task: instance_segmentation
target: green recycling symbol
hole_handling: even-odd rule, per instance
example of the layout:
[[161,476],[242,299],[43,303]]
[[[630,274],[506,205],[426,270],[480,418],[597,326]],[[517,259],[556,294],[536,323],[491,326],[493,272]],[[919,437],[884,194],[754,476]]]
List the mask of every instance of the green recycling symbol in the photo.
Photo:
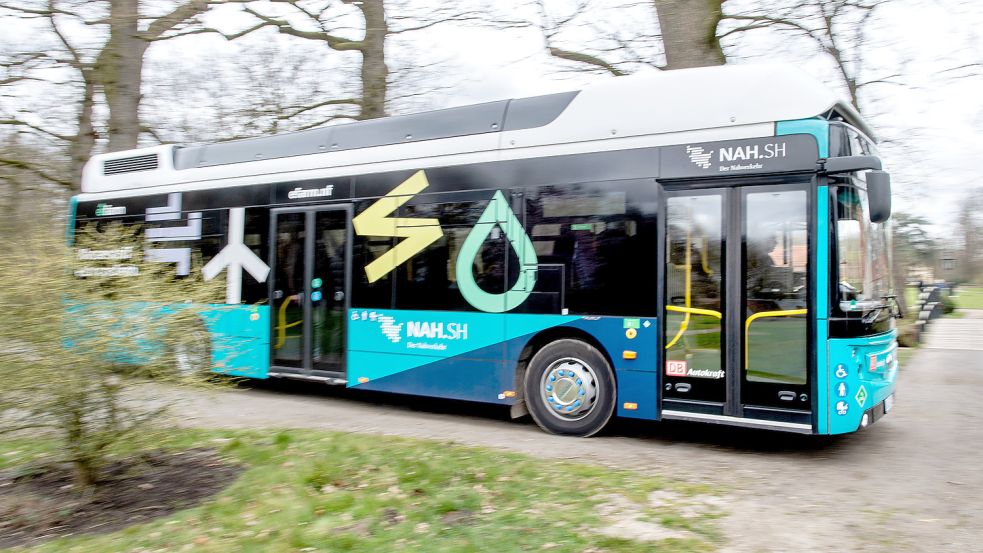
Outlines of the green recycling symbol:
[[[472,306],[481,311],[497,313],[509,311],[522,304],[531,293],[537,281],[538,259],[531,240],[519,222],[501,191],[497,191],[476,224],[469,233],[461,247],[456,262],[456,270],[458,285],[462,295]],[[517,281],[508,291],[499,294],[489,293],[481,289],[474,278],[472,268],[484,242],[491,233],[495,226],[501,228],[518,258],[520,269]]]

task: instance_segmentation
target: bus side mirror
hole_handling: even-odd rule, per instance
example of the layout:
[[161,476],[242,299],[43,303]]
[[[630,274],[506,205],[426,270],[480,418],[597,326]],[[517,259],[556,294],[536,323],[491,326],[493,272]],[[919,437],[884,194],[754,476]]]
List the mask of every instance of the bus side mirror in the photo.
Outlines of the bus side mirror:
[[881,223],[885,222],[890,218],[892,206],[891,195],[891,183],[890,174],[884,171],[876,170],[865,173],[870,216],[871,223]]

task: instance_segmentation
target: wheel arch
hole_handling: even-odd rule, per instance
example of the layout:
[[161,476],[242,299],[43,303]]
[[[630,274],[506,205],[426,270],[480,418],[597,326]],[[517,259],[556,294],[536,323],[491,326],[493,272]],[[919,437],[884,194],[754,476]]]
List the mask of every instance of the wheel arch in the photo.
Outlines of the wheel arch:
[[608,351],[598,339],[589,333],[581,329],[568,326],[557,326],[540,331],[531,337],[526,343],[521,351],[514,367],[514,388],[517,394],[516,400],[511,409],[511,418],[518,418],[525,415],[529,412],[525,406],[524,387],[525,374],[528,364],[536,352],[548,344],[561,339],[572,339],[582,341],[597,349],[609,364],[617,388],[617,372],[611,356]]

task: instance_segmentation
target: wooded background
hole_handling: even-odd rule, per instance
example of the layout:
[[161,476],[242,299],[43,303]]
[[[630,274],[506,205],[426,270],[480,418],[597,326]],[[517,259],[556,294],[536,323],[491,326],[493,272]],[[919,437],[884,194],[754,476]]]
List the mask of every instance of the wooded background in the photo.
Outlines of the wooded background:
[[[938,267],[942,257],[959,261],[945,278],[979,282],[983,275],[983,189],[969,168],[956,171],[933,158],[934,138],[947,131],[897,100],[901,93],[924,89],[920,102],[969,102],[967,129],[983,132],[983,113],[977,98],[936,96],[938,90],[981,90],[983,49],[979,26],[983,24],[978,3],[969,0],[565,0],[428,2],[421,0],[0,0],[0,207],[0,233],[16,238],[24,222],[62,212],[66,197],[77,191],[83,165],[93,154],[162,143],[210,142],[270,134],[447,106],[457,91],[474,87],[472,76],[490,62],[500,74],[514,64],[537,60],[544,69],[541,80],[565,82],[572,89],[589,80],[635,73],[734,63],[792,61],[818,74],[855,106],[877,130],[901,206],[895,216],[896,264],[904,276],[910,267]],[[455,49],[472,34],[495,32],[503,45],[532,44],[513,61],[459,56]],[[951,46],[932,51],[932,33],[910,33],[941,11]]]

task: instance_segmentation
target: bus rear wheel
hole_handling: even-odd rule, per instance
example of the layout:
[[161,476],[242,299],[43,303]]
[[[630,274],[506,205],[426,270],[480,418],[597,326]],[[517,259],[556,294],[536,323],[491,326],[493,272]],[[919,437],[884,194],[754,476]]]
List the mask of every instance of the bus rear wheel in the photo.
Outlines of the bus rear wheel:
[[525,400],[531,416],[542,429],[552,434],[586,437],[592,436],[603,429],[613,414],[615,403],[615,381],[610,365],[602,354],[589,344],[573,339],[563,339],[548,344],[539,350],[530,361],[525,374],[524,388]]

